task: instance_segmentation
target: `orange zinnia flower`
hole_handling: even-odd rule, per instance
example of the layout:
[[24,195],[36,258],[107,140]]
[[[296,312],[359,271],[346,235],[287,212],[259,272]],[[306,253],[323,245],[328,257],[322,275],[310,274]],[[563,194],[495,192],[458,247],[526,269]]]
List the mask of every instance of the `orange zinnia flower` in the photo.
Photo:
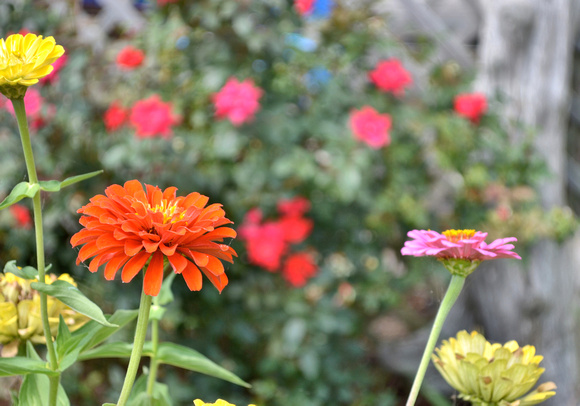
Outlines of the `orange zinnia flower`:
[[200,290],[202,286],[202,271],[220,292],[228,283],[221,260],[232,262],[236,252],[228,245],[219,243],[225,238],[236,237],[234,229],[219,226],[232,223],[226,216],[220,204],[212,204],[205,208],[209,198],[198,193],[176,197],[177,188],[171,186],[163,191],[158,187],[146,185],[145,191],[139,181],[133,180],[121,185],[111,185],[105,191],[106,196],[100,195],[93,197],[87,205],[77,211],[83,215],[79,222],[85,227],[71,238],[72,247],[84,244],[78,253],[77,264],[93,257],[89,266],[90,272],[96,272],[99,267],[105,264],[104,276],[108,280],[113,280],[118,270],[122,268],[122,281],[128,283],[150,261],[144,276],[144,290],[147,295],[156,296],[160,290],[163,278],[164,257],[176,273],[182,274],[190,290]]

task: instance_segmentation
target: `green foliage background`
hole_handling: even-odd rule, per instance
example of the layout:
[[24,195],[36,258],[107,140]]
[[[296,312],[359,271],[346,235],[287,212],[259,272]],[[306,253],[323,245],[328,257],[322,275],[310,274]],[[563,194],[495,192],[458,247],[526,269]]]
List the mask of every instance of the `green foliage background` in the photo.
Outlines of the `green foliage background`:
[[[448,277],[428,260],[402,261],[399,252],[410,229],[478,228],[489,232],[491,237],[518,236],[518,253],[525,243],[539,237],[561,238],[571,230],[572,216],[563,209],[544,214],[537,202],[533,188],[546,171],[531,148],[532,137],[514,145],[501,121],[501,102],[490,100],[491,110],[477,126],[453,113],[453,96],[470,90],[470,72],[462,72],[455,63],[435,64],[430,59],[431,44],[406,46],[388,35],[386,21],[363,6],[353,9],[338,5],[328,19],[300,19],[289,1],[180,1],[160,8],[150,3],[142,12],[148,23],[142,31],[132,34],[118,25],[101,44],[82,45],[74,21],[78,8],[57,12],[46,2],[11,1],[0,6],[1,36],[25,28],[38,34],[51,35],[67,49],[68,61],[57,83],[40,87],[47,114],[50,104],[56,106],[55,115],[32,136],[41,179],[58,179],[103,168],[105,174],[43,198],[47,231],[47,257],[56,272],[71,272],[81,288],[110,314],[116,309],[137,307],[140,286],[105,282],[102,276],[73,265],[76,253],[67,241],[79,229],[76,210],[110,184],[135,179],[162,187],[177,186],[182,194],[197,191],[224,205],[227,214],[238,226],[248,210],[256,206],[273,217],[278,199],[305,195],[313,204],[308,216],[314,220],[314,232],[302,246],[318,253],[319,274],[303,289],[292,288],[277,274],[270,273],[249,264],[241,241],[232,242],[241,257],[226,269],[231,282],[220,296],[207,282],[201,293],[189,292],[179,277],[173,287],[177,298],[162,323],[163,335],[200,351],[254,385],[251,391],[207,377],[164,368],[160,372],[176,404],[189,404],[196,397],[212,401],[220,396],[235,404],[282,405],[393,405],[406,388],[406,380],[382,369],[374,352],[376,343],[368,325],[380,315],[396,314],[410,330],[428,322],[432,308],[413,302],[414,294]],[[129,127],[107,134],[101,117],[115,99],[125,106],[154,94],[172,103],[181,120],[171,139],[138,139]],[[253,79],[265,92],[255,121],[239,127],[214,119],[211,97],[230,76]],[[89,404],[119,390],[123,363],[108,360],[84,363],[74,368],[81,380],[64,378],[65,386],[79,404]],[[26,177],[15,120],[7,111],[0,110],[0,198]],[[378,91],[366,78],[378,60],[399,56],[405,65],[428,69],[427,77],[414,77],[417,86],[399,98]],[[367,105],[392,116],[391,145],[376,151],[354,140],[347,123],[350,110]],[[7,209],[0,213],[0,266],[12,259],[30,265],[34,252],[32,230],[17,229]],[[146,51],[145,65],[133,71],[119,71],[114,62],[117,52],[128,43]],[[317,49],[307,53],[288,42],[288,33],[316,37]],[[333,75],[327,83],[311,83],[305,78],[314,68],[324,68]],[[508,219],[500,217],[498,208],[508,209]]]

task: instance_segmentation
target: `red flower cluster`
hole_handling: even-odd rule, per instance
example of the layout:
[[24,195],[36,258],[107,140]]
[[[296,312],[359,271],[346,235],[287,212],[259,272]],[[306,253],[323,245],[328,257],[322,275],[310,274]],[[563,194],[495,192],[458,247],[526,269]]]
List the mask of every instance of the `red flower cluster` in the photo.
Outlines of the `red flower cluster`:
[[121,185],[111,185],[105,191],[105,195],[94,196],[87,205],[77,211],[83,215],[79,221],[84,227],[70,239],[73,247],[83,245],[78,254],[77,264],[92,258],[88,269],[95,273],[101,265],[105,265],[104,275],[107,280],[113,280],[117,272],[122,269],[122,282],[130,282],[143,268],[144,274],[144,293],[151,296],[158,296],[162,283],[165,258],[174,272],[183,276],[190,290],[201,290],[203,272],[220,292],[229,283],[220,259],[232,262],[236,252],[228,245],[222,243],[223,239],[236,237],[236,233],[232,228],[222,226],[233,223],[225,217],[225,213],[220,204],[212,204],[206,207],[209,198],[198,193],[191,193],[186,196],[176,196],[177,187],[169,187],[163,191],[158,187],[140,184],[136,179]]
[[454,108],[456,113],[468,119],[474,123],[479,123],[481,117],[487,110],[487,104],[486,95],[479,93],[466,94],[458,94],[454,100]]
[[294,6],[296,10],[299,14],[303,16],[312,13],[315,0],[294,0]]
[[258,209],[253,209],[248,212],[239,230],[240,238],[245,241],[249,260],[253,264],[259,266],[271,272],[275,272],[281,269],[284,277],[292,286],[300,287],[306,284],[307,280],[315,275],[318,269],[313,258],[309,253],[303,252],[289,254],[285,259],[283,267],[281,268],[283,258],[289,250],[291,244],[298,244],[304,241],[311,233],[313,226],[312,220],[303,216],[310,208],[310,203],[304,198],[298,197],[290,200],[281,200],[278,204],[279,219],[275,221],[269,221],[263,222],[262,212]]
[[391,58],[393,59],[386,60],[379,62],[374,70],[369,73],[369,78],[381,91],[390,92],[397,96],[402,96],[406,87],[410,86],[413,82],[410,73],[406,70],[398,59]]
[[105,126],[108,132],[112,132],[117,130],[123,126],[129,121],[132,126],[136,129],[136,136],[140,138],[147,138],[160,137],[167,138],[172,135],[172,126],[179,123],[179,117],[172,113],[172,104],[163,102],[158,95],[154,95],[146,99],[138,101],[129,109],[125,109],[116,101],[111,104],[104,115],[104,120]]
[[226,83],[221,90],[212,96],[212,100],[215,106],[215,115],[217,119],[222,119],[227,118],[234,126],[239,126],[245,122],[252,121],[256,112],[260,109],[259,100],[263,93],[262,89],[254,85],[252,79],[247,79],[241,82],[232,77]]
[[360,110],[352,110],[350,116],[349,123],[352,131],[356,139],[369,145],[371,148],[378,149],[384,146],[388,146],[391,140],[389,133],[392,123],[390,115],[386,114],[379,114],[376,110],[369,106],[365,106]]
[[126,46],[117,54],[116,61],[118,67],[125,70],[132,70],[139,66],[143,63],[145,56],[143,51],[132,46]]

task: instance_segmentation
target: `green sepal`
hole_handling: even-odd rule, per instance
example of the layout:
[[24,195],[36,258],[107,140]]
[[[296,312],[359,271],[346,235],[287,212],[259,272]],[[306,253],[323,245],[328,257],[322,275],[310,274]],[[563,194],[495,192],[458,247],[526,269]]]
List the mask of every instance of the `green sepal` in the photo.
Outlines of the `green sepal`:
[[86,297],[78,288],[68,282],[61,280],[56,280],[51,284],[47,284],[39,282],[35,282],[31,283],[31,287],[36,290],[47,294],[59,300],[74,310],[107,327],[117,327],[117,326],[108,322],[99,306]]
[[40,189],[40,185],[36,183],[32,184],[28,182],[21,182],[15,186],[10,193],[0,204],[0,210],[8,207],[18,202],[26,197],[33,198]]
[[103,170],[99,170],[88,173],[74,176],[67,178],[63,181],[52,180],[44,181],[39,182],[41,191],[49,192],[57,192],[66,187],[79,182],[85,180],[103,173]]
[[18,267],[15,260],[11,260],[6,263],[3,271],[6,275],[6,273],[11,273],[20,278],[29,280],[33,280],[37,279],[38,273],[37,269],[30,266],[28,266],[21,268]]

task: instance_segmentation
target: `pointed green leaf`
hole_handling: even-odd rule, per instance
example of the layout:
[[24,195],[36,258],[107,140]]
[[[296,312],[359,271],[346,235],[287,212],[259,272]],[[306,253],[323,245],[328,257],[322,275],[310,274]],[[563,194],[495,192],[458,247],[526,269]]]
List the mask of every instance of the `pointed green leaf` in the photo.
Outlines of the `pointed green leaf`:
[[[49,403],[47,394],[49,393],[50,383],[48,377],[44,375],[30,374],[25,377],[22,383],[19,396],[19,400],[22,405],[47,406]],[[59,384],[57,396],[57,406],[70,406],[70,402],[61,384]]]
[[36,290],[47,294],[56,298],[79,313],[83,314],[99,323],[108,327],[117,327],[117,326],[108,322],[100,308],[83,294],[80,290],[73,285],[63,280],[55,280],[52,284],[48,284],[37,282],[32,282],[31,287]]
[[106,403],[101,406],[116,406],[116,404],[112,403]]
[[175,272],[171,272],[163,281],[160,292],[157,298],[156,305],[162,306],[174,301],[174,296],[171,289],[172,283],[175,278],[177,274]]
[[71,334],[61,313],[59,316],[59,322],[57,334],[56,339],[56,345],[57,355],[60,360],[63,357],[65,353],[67,341],[71,338]]
[[[251,385],[242,380],[234,374],[210,360],[198,352],[190,348],[172,343],[163,342],[159,344],[157,358],[159,362],[170,365],[216,377],[244,387],[251,387]],[[153,353],[144,351],[144,355],[151,356]]]
[[39,361],[42,361],[42,359],[38,353],[36,351],[33,344],[32,345],[31,341],[26,341],[26,356],[31,359]]
[[118,342],[114,342],[110,343],[106,343],[95,348],[82,352],[78,358],[78,359],[82,361],[91,359],[104,358],[126,358],[130,357],[132,349],[132,343]]
[[153,392],[152,396],[148,395],[147,390],[147,375],[141,375],[135,383],[127,404],[129,406],[173,406],[169,393],[167,385],[157,382],[156,381],[153,387]]
[[39,182],[41,190],[48,192],[57,192],[66,187],[76,183],[90,178],[103,173],[103,170],[100,170],[92,172],[86,174],[78,175],[68,178],[61,182],[54,180],[43,181]]
[[27,266],[20,269],[16,264],[16,260],[11,260],[6,263],[3,272],[6,273],[11,273],[21,278],[29,280],[36,279],[38,275],[38,271],[34,268],[30,266]]
[[33,198],[40,189],[40,184],[33,184],[26,182],[21,182],[14,187],[10,193],[0,204],[0,210],[1,210],[14,204],[26,197]]
[[58,373],[48,368],[46,362],[28,358],[27,357],[17,356],[18,357],[4,358],[0,358],[0,376],[25,375],[33,373],[52,375],[56,375]]
[[119,326],[117,327],[107,327],[93,321],[88,323],[73,333],[73,336],[82,336],[84,340],[78,345],[82,352],[91,349],[104,341],[127,324],[136,318],[138,314],[138,310],[118,310],[112,315],[107,317],[108,322]]

